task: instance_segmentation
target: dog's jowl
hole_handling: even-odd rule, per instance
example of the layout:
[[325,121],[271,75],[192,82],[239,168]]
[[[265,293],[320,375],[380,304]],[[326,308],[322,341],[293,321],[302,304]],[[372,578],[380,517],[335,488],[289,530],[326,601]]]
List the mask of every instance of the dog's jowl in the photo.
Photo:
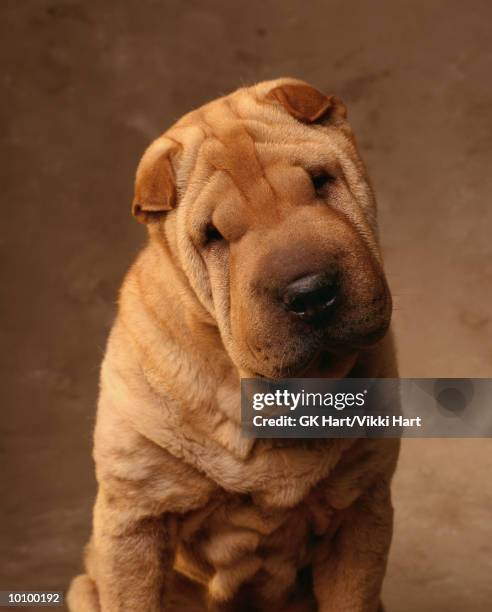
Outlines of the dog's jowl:
[[294,79],[281,79],[241,89],[186,115],[147,149],[137,171],[133,215],[148,228],[149,241],[128,273],[120,293],[119,306],[102,367],[94,452],[99,489],[94,510],[93,532],[85,554],[85,573],[74,579],[67,599],[72,612],[232,610],[269,611],[375,612],[381,608],[380,593],[392,531],[390,484],[398,452],[398,440],[256,440],[240,436],[240,377],[395,377],[396,367],[390,333],[391,299],[384,275],[378,241],[374,197],[341,100]]

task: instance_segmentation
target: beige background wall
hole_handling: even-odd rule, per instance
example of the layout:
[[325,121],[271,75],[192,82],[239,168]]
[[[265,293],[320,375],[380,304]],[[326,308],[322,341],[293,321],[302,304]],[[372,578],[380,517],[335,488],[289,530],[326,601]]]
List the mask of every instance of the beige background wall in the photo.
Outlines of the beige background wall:
[[[3,0],[0,6],[2,80],[1,113],[8,126],[2,130],[1,299],[2,478],[0,587],[63,588],[79,566],[81,548],[88,534],[94,486],[90,449],[99,367],[121,277],[145,236],[129,214],[134,168],[147,143],[186,110],[242,84],[289,74],[344,97],[379,196],[382,234],[389,277],[396,298],[395,319],[402,376],[492,376],[492,171],[492,5],[486,0],[293,1],[251,0],[247,2],[126,0],[122,2],[38,0]],[[490,439],[406,441],[395,485],[396,533],[386,587],[387,608],[395,612],[486,612],[492,599],[492,445]]]

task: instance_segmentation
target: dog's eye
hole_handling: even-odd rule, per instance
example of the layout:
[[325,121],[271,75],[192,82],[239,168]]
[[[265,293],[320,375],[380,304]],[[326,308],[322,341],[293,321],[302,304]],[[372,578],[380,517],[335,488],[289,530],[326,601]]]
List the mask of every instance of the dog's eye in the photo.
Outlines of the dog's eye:
[[313,186],[316,192],[319,193],[330,183],[334,182],[335,178],[327,173],[323,171],[316,171],[311,174],[311,178]]
[[205,228],[204,241],[205,246],[206,246],[212,243],[224,240],[224,238],[220,232],[213,223],[209,223]]

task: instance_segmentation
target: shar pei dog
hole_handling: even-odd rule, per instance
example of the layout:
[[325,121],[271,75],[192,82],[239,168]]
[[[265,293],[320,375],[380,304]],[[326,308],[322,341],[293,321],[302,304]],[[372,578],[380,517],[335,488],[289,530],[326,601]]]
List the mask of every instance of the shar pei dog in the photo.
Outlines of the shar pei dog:
[[85,573],[73,579],[67,600],[72,612],[149,612],[182,610],[368,612],[383,610],[380,596],[392,531],[390,484],[398,453],[398,439],[271,440],[242,437],[240,425],[240,378],[245,377],[285,378],[290,377],[396,377],[396,364],[390,332],[391,302],[378,242],[375,199],[341,100],[301,81],[285,78],[243,88],[187,114],[146,149],[137,171],[132,214],[147,227],[149,239],[129,271],[121,289],[118,311],[103,360],[94,447],[98,490],[94,510],[92,535],[85,554]]

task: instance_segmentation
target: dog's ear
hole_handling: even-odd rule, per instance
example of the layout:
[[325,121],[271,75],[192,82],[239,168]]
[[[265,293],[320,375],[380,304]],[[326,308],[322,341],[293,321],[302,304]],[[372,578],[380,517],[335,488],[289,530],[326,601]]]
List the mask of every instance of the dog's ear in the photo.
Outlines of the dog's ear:
[[132,205],[132,214],[141,223],[149,223],[157,221],[168,211],[174,208],[176,204],[176,185],[174,171],[171,159],[177,148],[173,143],[156,141],[145,152],[139,164],[136,175],[134,199]]
[[327,124],[331,123],[336,124],[345,120],[347,115],[346,108],[342,100],[336,96],[324,94],[308,84],[300,82],[292,82],[277,86],[267,93],[266,98],[267,100],[281,104],[289,114],[298,120],[309,124],[318,123]]

